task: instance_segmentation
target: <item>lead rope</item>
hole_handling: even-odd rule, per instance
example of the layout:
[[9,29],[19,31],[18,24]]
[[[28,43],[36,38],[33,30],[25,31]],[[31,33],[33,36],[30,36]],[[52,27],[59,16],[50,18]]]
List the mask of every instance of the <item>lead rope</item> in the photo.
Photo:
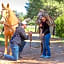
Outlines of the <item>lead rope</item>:
[[32,31],[30,31],[29,36],[30,44],[30,48],[31,48],[32,36]]

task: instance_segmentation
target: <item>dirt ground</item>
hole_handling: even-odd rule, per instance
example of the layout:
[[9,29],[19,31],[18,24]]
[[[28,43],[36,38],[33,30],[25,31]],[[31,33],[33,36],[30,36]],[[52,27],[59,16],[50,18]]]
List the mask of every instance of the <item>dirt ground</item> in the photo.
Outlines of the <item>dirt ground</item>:
[[[18,59],[20,60],[14,61],[8,60],[0,58],[0,64],[64,64],[64,44],[63,42],[62,44],[60,39],[51,39],[51,45],[50,43],[51,53],[51,58],[47,59],[43,58],[40,58],[41,53],[40,49],[41,50],[40,42],[38,34],[34,34],[33,36],[33,40],[31,44],[31,49],[30,46],[29,40],[27,40],[27,43],[24,48],[22,53],[21,56],[23,57]],[[4,51],[4,47],[0,46],[0,52],[3,52]]]

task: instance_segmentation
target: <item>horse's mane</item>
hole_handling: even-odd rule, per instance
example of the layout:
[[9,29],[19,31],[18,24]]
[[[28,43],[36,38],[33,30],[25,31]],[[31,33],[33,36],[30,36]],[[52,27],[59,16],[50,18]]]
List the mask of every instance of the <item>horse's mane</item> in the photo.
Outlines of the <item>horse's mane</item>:
[[10,16],[8,20],[9,22],[10,20],[12,25],[13,25],[19,22],[19,21],[14,12],[10,9],[9,10]]
[[7,18],[7,22],[12,25],[17,24],[19,21],[14,12],[10,9],[9,4],[8,2],[7,6],[6,8],[2,2],[2,9],[7,10],[8,10],[9,17]]
[[37,21],[36,22],[37,24],[41,23],[41,20],[40,20],[42,16],[46,17],[48,25],[52,26],[53,24],[54,26],[54,21],[51,16],[46,12],[48,11],[40,10],[37,16]]

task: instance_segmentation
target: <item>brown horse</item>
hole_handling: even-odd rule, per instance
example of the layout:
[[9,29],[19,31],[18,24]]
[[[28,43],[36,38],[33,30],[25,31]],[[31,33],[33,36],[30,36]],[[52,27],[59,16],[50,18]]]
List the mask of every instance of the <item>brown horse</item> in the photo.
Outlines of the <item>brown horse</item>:
[[[47,11],[40,9],[39,13],[38,13],[36,22],[39,26],[40,25],[42,16],[45,16],[47,20],[47,24],[50,26],[50,33],[52,34],[53,33],[53,29],[55,25],[54,21],[51,16],[48,15]],[[42,30],[43,29],[39,28],[39,32],[41,41],[41,54],[43,51],[43,46],[41,36],[42,38]]]
[[[7,46],[8,42],[8,38],[9,39],[9,43],[11,38],[11,37],[15,31],[15,30],[18,25],[19,21],[15,14],[14,13],[9,7],[9,4],[7,4],[6,8],[2,2],[2,11],[1,14],[3,19],[4,17],[5,21],[3,22],[4,26],[4,30],[5,42],[5,54],[7,54],[7,48],[8,44]],[[11,49],[9,50],[11,51]],[[11,52],[9,53],[11,54]]]

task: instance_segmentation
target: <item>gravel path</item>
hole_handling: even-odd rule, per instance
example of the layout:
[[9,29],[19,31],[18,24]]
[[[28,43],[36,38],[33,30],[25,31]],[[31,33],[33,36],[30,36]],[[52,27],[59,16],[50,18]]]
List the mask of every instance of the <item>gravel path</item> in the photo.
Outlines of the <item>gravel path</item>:
[[[64,43],[58,42],[57,43],[55,42],[54,41],[54,40],[57,41],[57,39],[53,39],[55,40],[51,39],[53,42],[51,42],[50,49],[51,47],[51,58],[47,59],[43,58],[40,58],[41,53],[40,52],[40,43],[39,39],[38,41],[39,37],[35,35],[34,37],[33,35],[33,39],[34,41],[32,41],[31,47],[30,49],[30,45],[29,41],[26,42],[28,42],[24,48],[22,54],[21,53],[22,58],[21,58],[17,61],[12,61],[0,58],[0,64],[64,64]],[[0,51],[3,52],[4,51],[4,47],[0,46]],[[36,40],[37,41],[35,41],[35,40]]]

